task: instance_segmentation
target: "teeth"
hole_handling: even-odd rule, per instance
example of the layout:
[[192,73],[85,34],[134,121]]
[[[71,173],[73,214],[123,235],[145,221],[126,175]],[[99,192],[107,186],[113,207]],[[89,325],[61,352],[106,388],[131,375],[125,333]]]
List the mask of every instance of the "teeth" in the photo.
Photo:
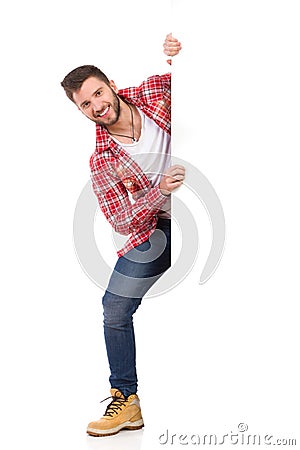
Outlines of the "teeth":
[[98,114],[100,117],[104,116],[108,111],[109,107],[107,107],[102,113]]

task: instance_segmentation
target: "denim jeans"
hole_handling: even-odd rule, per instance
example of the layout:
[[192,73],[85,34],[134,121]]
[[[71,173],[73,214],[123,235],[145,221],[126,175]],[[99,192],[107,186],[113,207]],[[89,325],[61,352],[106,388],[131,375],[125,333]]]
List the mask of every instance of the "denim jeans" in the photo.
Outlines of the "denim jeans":
[[104,327],[104,334],[111,375],[109,379],[112,388],[117,388],[126,396],[137,392],[136,352],[133,322],[133,315],[139,306],[143,297],[151,287],[171,265],[171,220],[159,218],[155,231],[147,241],[134,248],[118,259],[113,271],[106,291],[103,297]]

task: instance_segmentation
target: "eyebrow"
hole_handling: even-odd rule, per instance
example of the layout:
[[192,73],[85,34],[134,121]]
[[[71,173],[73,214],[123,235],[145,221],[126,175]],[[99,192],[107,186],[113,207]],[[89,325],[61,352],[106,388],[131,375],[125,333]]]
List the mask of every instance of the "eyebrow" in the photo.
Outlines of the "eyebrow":
[[[101,89],[103,88],[101,86],[99,87],[92,93],[92,97]],[[80,105],[80,107],[83,107],[84,104],[88,102],[88,100],[84,100]]]

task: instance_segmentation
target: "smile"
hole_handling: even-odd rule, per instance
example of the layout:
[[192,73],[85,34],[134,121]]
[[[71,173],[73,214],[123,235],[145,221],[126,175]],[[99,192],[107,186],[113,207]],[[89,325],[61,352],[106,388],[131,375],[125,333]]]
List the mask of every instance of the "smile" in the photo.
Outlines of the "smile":
[[98,113],[97,116],[98,117],[104,117],[108,112],[110,107],[108,106],[102,113]]

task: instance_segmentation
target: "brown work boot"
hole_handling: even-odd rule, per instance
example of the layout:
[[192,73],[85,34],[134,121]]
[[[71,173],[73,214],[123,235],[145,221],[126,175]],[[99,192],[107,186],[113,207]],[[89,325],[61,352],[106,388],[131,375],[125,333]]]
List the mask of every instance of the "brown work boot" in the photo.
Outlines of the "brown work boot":
[[140,407],[139,397],[135,394],[131,394],[126,399],[123,394],[117,389],[113,388],[111,391],[112,402],[108,405],[102,418],[97,421],[89,423],[87,430],[87,434],[94,436],[108,436],[116,434],[122,429],[135,430],[141,429],[144,425]]

